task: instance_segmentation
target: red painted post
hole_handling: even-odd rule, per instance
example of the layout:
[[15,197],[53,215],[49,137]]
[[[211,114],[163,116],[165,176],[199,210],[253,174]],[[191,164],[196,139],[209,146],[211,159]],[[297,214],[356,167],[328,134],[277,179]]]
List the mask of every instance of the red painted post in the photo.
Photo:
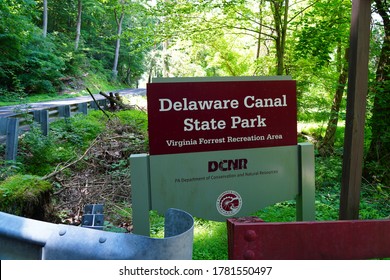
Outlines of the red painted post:
[[228,234],[228,241],[229,259],[249,259],[300,260],[321,260],[342,259],[346,260],[359,259],[385,258],[390,256],[390,220],[358,220],[336,221],[309,222],[268,223],[256,218],[232,218],[227,220]]

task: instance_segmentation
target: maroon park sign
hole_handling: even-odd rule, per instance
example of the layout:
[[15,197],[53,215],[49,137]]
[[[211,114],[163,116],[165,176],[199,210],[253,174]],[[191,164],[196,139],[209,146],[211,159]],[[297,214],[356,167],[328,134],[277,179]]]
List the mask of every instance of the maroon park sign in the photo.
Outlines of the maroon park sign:
[[278,146],[297,145],[296,81],[290,80],[194,81],[189,80],[184,82],[166,82],[148,83],[147,88],[148,116],[150,155],[185,153],[255,148]]

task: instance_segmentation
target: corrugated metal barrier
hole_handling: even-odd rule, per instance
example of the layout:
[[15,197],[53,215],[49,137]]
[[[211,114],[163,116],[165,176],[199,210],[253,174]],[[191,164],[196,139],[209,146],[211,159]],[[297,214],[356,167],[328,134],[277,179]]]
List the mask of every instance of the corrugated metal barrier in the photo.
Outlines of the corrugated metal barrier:
[[165,238],[154,238],[133,234],[108,232],[89,228],[56,224],[34,220],[0,212],[0,259],[18,259],[25,260],[29,259],[76,260],[95,260],[99,259],[114,260],[181,259],[192,259],[194,221],[192,216],[186,212],[176,209],[169,209],[165,216]]

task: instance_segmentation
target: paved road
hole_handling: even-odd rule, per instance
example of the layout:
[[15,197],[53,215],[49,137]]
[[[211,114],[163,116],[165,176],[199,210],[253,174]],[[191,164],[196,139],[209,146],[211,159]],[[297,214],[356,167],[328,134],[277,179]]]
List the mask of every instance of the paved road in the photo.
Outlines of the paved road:
[[[71,98],[59,100],[31,103],[23,105],[26,109],[27,107],[29,111],[48,109],[52,107],[56,107],[60,105],[68,105],[81,103],[91,101],[93,100],[90,95],[86,96]],[[4,106],[0,107],[0,118],[4,118],[12,116],[16,114],[15,111],[22,106],[20,105],[14,105],[12,106]],[[147,94],[145,89],[124,89],[116,91],[122,95],[131,95],[135,96],[139,95],[143,96]],[[99,94],[94,95],[96,100],[104,99],[104,97]]]

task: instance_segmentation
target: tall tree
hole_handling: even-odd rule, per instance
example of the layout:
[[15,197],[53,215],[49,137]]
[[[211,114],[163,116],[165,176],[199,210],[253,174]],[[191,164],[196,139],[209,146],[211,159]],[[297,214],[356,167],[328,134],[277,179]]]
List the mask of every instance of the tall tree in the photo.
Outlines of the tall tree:
[[324,55],[329,58],[334,55],[335,59],[335,70],[337,76],[336,85],[334,88],[334,94],[324,138],[320,141],[318,149],[320,154],[324,157],[333,153],[341,105],[346,87],[348,75],[348,46],[347,36],[350,24],[350,10],[351,8],[350,1],[340,0],[342,1],[332,1],[332,3],[319,3],[313,7],[318,14],[322,15],[318,26],[321,30],[322,36],[321,42],[328,41],[328,47],[321,46],[325,51]]
[[[334,150],[334,146],[336,138],[336,133],[338,125],[339,116],[341,105],[343,98],[347,81],[348,73],[348,48],[346,48],[344,57],[338,56],[339,63],[338,71],[339,75],[335,92],[331,108],[325,135],[320,143],[318,148],[320,155],[325,156],[333,154]],[[341,47],[338,48],[338,54],[342,53],[341,52]]]
[[117,32],[116,37],[117,35],[116,41],[115,54],[112,72],[113,74],[113,79],[115,80],[117,79],[118,71],[118,65],[120,50],[121,39],[122,31],[122,26],[125,14],[125,3],[122,1],[120,1],[120,6],[117,6],[114,10],[115,19],[117,27]]
[[373,170],[376,175],[377,179],[382,180],[388,185],[390,182],[390,119],[388,116],[390,111],[390,2],[386,0],[374,0],[374,6],[375,12],[381,17],[383,26],[383,34],[381,50],[377,63],[377,66],[375,76],[375,82],[371,87],[371,91],[375,94],[372,112],[372,116],[369,122],[372,134],[369,150],[366,159],[366,166],[369,166],[371,162],[375,163],[379,168]]
[[259,59],[261,52],[261,42],[263,26],[263,16],[264,4],[264,0],[260,0],[259,3],[258,10],[259,8],[259,17],[258,32],[257,43],[256,60]]
[[0,50],[2,55],[0,57],[0,93],[6,92],[11,95],[25,94],[40,92],[54,92],[56,87],[59,83],[59,79],[62,75],[63,61],[51,39],[42,37],[42,25],[36,26],[34,20],[41,18],[38,12],[40,12],[35,1],[23,0],[7,0],[5,1],[0,1]]
[[[286,74],[285,59],[290,30],[287,28],[292,22],[296,21],[315,3],[320,0],[295,1],[287,0],[253,0],[245,1],[241,0],[219,1],[162,1],[157,1],[156,13],[162,19],[159,32],[172,40],[176,38],[191,40],[195,44],[201,44],[205,46],[212,46],[213,42],[224,36],[226,40],[231,40],[235,35],[237,39],[229,42],[232,47],[239,42],[244,42],[245,46],[241,50],[246,59],[249,51],[252,53],[251,66],[246,73],[240,73],[245,75],[260,74],[264,75],[275,74],[281,75]],[[263,45],[263,53],[261,51]]]
[[284,61],[286,44],[287,28],[288,23],[289,19],[289,0],[273,0],[269,2],[271,3],[271,8],[274,20],[275,35],[276,57],[277,64],[276,71],[276,75],[284,75]]
[[47,0],[43,0],[43,37],[46,37],[47,35],[48,18],[48,5]]
[[78,0],[77,11],[77,16],[76,31],[75,48],[75,50],[78,50],[80,40],[81,32],[82,14],[82,0]]

